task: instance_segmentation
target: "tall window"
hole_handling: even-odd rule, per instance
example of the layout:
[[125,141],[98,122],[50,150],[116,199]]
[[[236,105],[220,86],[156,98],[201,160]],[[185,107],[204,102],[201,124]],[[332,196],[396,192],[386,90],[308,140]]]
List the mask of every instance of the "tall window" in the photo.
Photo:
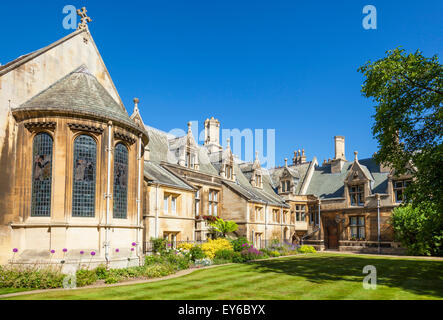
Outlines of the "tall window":
[[355,186],[350,186],[350,192],[349,190],[350,195],[351,205],[354,206],[364,206],[364,185],[353,185]]
[[219,199],[218,198],[218,194],[219,192],[215,190],[210,190],[209,193],[209,215],[217,216],[218,214],[218,203]]
[[81,135],[74,140],[74,166],[72,211],[72,215],[78,217],[94,217],[95,213],[95,199],[96,177],[96,143],[93,138],[87,135]]
[[227,179],[232,180],[233,176],[233,169],[231,165],[227,164],[225,166],[225,175]]
[[290,190],[290,181],[288,180],[284,180],[286,181],[282,181],[281,184],[282,184],[281,188],[283,193],[285,192],[289,192]]
[[399,181],[394,181],[393,184],[394,189],[395,201],[398,203],[402,202],[406,200],[405,195],[405,190],[409,184],[410,184],[411,180],[397,180]]
[[279,211],[281,211],[277,209],[273,209],[272,212],[273,221],[275,222],[279,222]]
[[304,205],[296,205],[296,221],[305,221],[306,217],[306,206]]
[[165,214],[169,213],[169,195],[164,195],[164,212]]
[[258,173],[256,175],[256,187],[262,187],[262,175]]
[[309,224],[314,224],[314,222],[317,226],[318,222],[318,211],[316,207],[314,206],[309,206]]
[[40,133],[35,136],[33,143],[33,162],[32,185],[31,216],[50,216],[51,206],[52,167],[52,157],[53,141],[50,135],[46,133]]
[[169,194],[165,194],[164,197],[164,214],[173,214],[173,215],[177,214],[177,201],[178,197],[177,195]]
[[365,217],[363,216],[352,216],[354,217],[350,217],[350,228],[351,238],[356,239],[365,239]]
[[261,207],[255,207],[255,221],[262,221],[264,217],[263,214],[263,208]]
[[125,219],[127,218],[127,196],[128,190],[127,186],[128,178],[128,149],[122,144],[120,143],[115,146],[114,161],[114,194],[113,201],[114,205],[113,214],[114,218]]
[[198,216],[200,215],[200,200],[201,202],[200,195],[200,189],[195,192],[195,215]]
[[176,214],[177,212],[177,197],[175,196],[171,196],[171,212],[172,214]]

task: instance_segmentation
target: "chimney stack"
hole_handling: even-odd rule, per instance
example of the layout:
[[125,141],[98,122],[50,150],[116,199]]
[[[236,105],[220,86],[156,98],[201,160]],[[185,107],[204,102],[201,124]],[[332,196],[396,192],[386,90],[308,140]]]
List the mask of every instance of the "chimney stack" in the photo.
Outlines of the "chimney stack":
[[330,162],[331,164],[331,173],[340,173],[346,160],[345,155],[345,137],[343,136],[336,136],[334,137],[335,143],[335,155],[334,159]]
[[212,118],[206,120],[204,124],[205,126],[205,140],[204,144],[207,148],[210,153],[216,152],[221,150],[222,148],[220,144],[220,122],[216,119],[214,117],[210,117]]
[[335,143],[335,155],[334,160],[339,159],[345,160],[346,162],[345,153],[345,137],[343,136],[336,136],[334,137]]

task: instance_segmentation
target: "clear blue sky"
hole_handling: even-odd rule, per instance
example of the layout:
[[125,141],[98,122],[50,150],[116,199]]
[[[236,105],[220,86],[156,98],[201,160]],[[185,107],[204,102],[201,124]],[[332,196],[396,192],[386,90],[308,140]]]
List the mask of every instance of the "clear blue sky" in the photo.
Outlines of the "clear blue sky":
[[[377,145],[371,134],[373,103],[362,97],[360,90],[363,78],[357,71],[360,65],[383,56],[386,50],[401,46],[410,51],[420,49],[428,56],[442,53],[443,45],[443,4],[442,0],[336,1],[192,1],[63,1],[2,1],[0,62],[4,64],[17,57],[47,45],[71,32],[62,28],[62,8],[69,3],[79,8],[85,5],[93,21],[90,25],[90,30],[129,113],[133,109],[132,99],[139,96],[142,116],[147,124],[168,131],[174,128],[186,128],[186,121],[197,120],[202,124],[207,117],[213,116],[219,119],[224,128],[276,129],[276,164],[282,164],[285,157],[291,158],[294,149],[305,148],[308,160],[315,154],[320,162],[325,158],[332,158],[334,152],[333,135],[346,136],[346,157],[353,160],[353,151],[358,149],[360,158],[369,157],[377,150]],[[362,26],[363,7],[368,4],[377,6],[378,30],[364,30]]]

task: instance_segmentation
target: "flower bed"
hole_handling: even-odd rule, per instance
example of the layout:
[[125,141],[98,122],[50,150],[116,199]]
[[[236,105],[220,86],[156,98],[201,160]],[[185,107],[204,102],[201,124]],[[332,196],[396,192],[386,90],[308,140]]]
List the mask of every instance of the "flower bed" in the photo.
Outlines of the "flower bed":
[[[259,250],[255,248],[245,239],[229,240],[222,238],[214,240],[210,240],[206,243],[199,245],[184,243],[179,245],[177,249],[164,246],[162,241],[158,241],[158,251],[154,254],[145,257],[145,265],[120,269],[108,269],[103,265],[91,270],[85,269],[77,270],[75,276],[77,287],[87,286],[99,282],[110,284],[133,279],[147,279],[161,277],[173,274],[178,271],[188,269],[193,267],[198,268],[215,264],[240,263],[272,257],[302,253],[314,253],[315,249],[311,246],[295,246],[287,244],[272,243],[269,248]],[[0,266],[0,288],[18,288],[41,289],[58,288],[63,287],[63,283],[66,277],[58,267],[41,268],[41,266],[27,267]]]

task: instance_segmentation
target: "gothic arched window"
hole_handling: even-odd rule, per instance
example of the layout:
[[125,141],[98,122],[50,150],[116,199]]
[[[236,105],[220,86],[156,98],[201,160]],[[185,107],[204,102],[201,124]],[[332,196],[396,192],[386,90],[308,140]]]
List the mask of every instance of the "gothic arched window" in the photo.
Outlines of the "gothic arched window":
[[127,215],[127,196],[128,188],[127,190],[128,174],[128,149],[122,144],[120,143],[116,145],[114,155],[114,192],[113,201],[114,205],[113,214],[114,218],[126,219]]
[[78,217],[95,217],[95,199],[96,177],[96,154],[97,148],[95,140],[91,137],[87,135],[81,135],[75,139],[74,144],[73,192],[72,211],[72,215]]
[[50,216],[51,208],[51,198],[52,176],[52,163],[53,141],[52,137],[46,133],[40,133],[35,136],[33,143],[33,162],[32,187],[31,216]]

